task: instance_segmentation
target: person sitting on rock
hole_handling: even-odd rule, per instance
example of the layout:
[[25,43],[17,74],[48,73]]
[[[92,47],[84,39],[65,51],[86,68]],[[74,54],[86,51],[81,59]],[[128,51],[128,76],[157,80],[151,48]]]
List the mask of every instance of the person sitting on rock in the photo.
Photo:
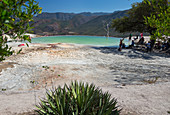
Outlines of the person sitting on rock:
[[148,53],[150,51],[151,53],[151,45],[150,41],[146,44],[147,50]]
[[144,43],[144,37],[143,37],[139,40],[138,44],[139,44],[143,45]]
[[121,51],[122,50],[122,46],[123,42],[124,39],[120,39],[120,41],[118,51]]

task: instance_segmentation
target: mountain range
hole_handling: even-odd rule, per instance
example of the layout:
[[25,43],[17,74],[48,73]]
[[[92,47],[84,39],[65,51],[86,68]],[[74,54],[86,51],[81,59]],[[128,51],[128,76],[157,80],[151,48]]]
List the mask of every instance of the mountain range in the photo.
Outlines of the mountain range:
[[[44,35],[86,35],[96,35],[105,36],[106,34],[106,30],[105,32],[104,28],[107,24],[111,25],[111,23],[112,19],[119,18],[123,16],[124,16],[128,15],[126,14],[128,10],[124,10],[126,11],[116,11],[112,13],[97,12],[97,13],[86,12],[78,13],[64,13],[60,12],[54,13],[49,13],[45,12],[34,17],[34,23],[33,27],[34,27],[33,31],[35,34]],[[110,28],[110,36],[121,36],[123,35],[119,33]]]

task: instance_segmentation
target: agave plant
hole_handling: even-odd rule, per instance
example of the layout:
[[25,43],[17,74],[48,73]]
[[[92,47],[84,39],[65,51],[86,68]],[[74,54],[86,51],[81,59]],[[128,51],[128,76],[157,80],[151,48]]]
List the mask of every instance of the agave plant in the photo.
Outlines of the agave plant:
[[37,107],[37,110],[34,110],[40,115],[119,115],[120,111],[116,105],[117,103],[116,99],[112,98],[111,100],[111,94],[107,93],[109,92],[103,93],[101,89],[95,87],[95,85],[86,83],[87,84],[75,81],[74,83],[73,81],[70,86],[66,85],[66,83],[62,89],[59,85],[59,87],[53,90],[48,90],[46,93],[46,97],[45,99],[41,99],[39,105],[35,106]]

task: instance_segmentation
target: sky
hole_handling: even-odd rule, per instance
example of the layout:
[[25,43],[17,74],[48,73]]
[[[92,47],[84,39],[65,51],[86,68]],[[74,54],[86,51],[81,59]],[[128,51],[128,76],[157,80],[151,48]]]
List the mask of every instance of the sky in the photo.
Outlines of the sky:
[[129,9],[131,8],[131,4],[138,2],[140,2],[143,0],[37,0],[35,1],[39,2],[40,8],[41,6],[43,10],[41,11],[45,12],[49,12],[51,13],[58,12],[73,13],[88,12],[107,12],[111,13],[118,10],[124,10]]

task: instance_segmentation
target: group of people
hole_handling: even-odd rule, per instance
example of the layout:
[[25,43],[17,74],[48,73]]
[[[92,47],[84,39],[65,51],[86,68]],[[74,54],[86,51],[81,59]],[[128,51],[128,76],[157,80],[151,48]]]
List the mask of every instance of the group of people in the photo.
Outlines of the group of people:
[[153,48],[156,48],[154,49],[165,51],[169,49],[170,47],[170,39],[168,39],[166,40],[162,41],[164,42],[160,41],[156,41],[156,42],[153,40],[149,41],[146,45],[147,49],[147,53],[148,52],[150,51],[150,53]]
[[[137,34],[136,38],[132,39],[132,35],[130,32],[129,38],[128,47],[126,47],[124,42],[124,38],[122,39],[120,39],[119,47],[118,50],[121,51],[123,47],[124,48],[130,48],[134,47],[135,43],[135,39],[136,41],[138,39],[138,35]],[[143,44],[144,42],[143,32],[142,34],[141,32],[140,37],[141,37],[139,41],[140,44]]]
[[162,41],[164,42],[160,41],[156,42],[155,47],[156,49],[164,51],[169,49],[170,47],[170,37],[169,39]]
[[137,34],[136,38],[133,38],[132,40],[132,34],[129,35],[129,39],[128,46],[126,47],[124,42],[124,38],[122,39],[120,39],[120,41],[118,51],[120,51],[124,48],[130,48],[134,47],[135,44],[135,40],[138,40],[138,42],[136,42],[137,45],[145,45],[146,49],[147,52],[151,52],[153,48],[158,49],[163,51],[169,49],[170,47],[170,38],[164,39],[164,41],[159,41],[151,40],[147,42],[145,42],[144,37],[142,32],[140,35],[140,38],[137,37],[139,37]]

